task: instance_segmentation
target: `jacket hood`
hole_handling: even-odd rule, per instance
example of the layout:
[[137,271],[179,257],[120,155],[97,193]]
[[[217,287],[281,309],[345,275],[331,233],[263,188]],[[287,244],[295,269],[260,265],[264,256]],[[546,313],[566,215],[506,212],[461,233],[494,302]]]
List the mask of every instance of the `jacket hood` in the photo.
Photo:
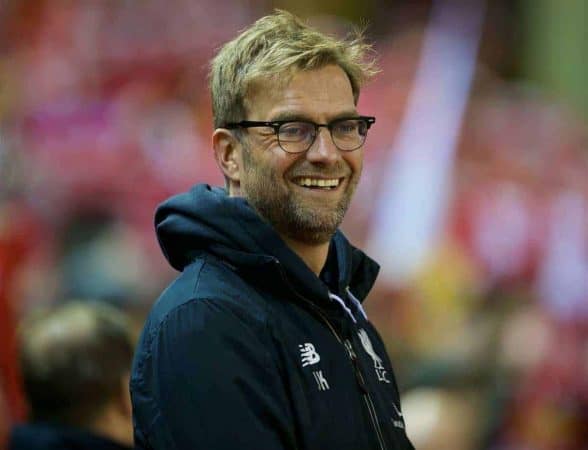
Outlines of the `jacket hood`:
[[[301,291],[310,289],[314,295],[327,296],[327,289],[296,253],[287,246],[271,225],[260,217],[244,198],[228,196],[224,189],[201,184],[195,186],[189,191],[170,198],[159,206],[155,215],[155,226],[159,243],[166,258],[175,269],[180,270],[192,262],[196,255],[203,252],[210,253],[235,267],[244,269],[279,263],[284,270],[291,284]],[[336,290],[343,291],[349,286],[362,301],[375,281],[379,266],[362,252],[351,246],[341,232],[337,231],[332,239],[328,261],[330,271],[336,273]]]

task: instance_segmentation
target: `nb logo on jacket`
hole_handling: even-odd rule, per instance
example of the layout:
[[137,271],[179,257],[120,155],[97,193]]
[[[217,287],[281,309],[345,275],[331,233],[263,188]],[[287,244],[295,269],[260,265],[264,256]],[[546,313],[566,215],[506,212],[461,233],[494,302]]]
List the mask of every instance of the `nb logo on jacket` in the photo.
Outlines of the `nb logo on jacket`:
[[[307,343],[303,344],[300,344],[299,347],[301,355],[302,367],[310,365],[314,365],[320,361],[320,356],[312,343]],[[312,372],[317,385],[319,391],[325,391],[330,389],[329,385],[321,370]]]
[[302,367],[315,364],[320,361],[320,356],[316,351],[314,345],[311,343],[307,343],[301,344],[299,346],[301,354],[302,363]]

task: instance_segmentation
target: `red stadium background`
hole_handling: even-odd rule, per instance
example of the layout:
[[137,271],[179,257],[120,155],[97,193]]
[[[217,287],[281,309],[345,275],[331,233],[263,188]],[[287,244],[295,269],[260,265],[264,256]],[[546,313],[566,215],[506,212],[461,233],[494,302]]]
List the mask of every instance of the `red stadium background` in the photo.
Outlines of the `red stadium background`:
[[[174,274],[157,247],[152,224],[153,209],[161,200],[198,182],[223,184],[209,146],[212,123],[206,77],[208,61],[217,47],[255,19],[277,7],[292,10],[324,30],[340,35],[365,19],[383,72],[361,92],[360,111],[378,117],[366,144],[364,177],[343,227],[355,245],[372,247],[383,264],[383,273],[367,304],[367,313],[382,332],[398,373],[409,434],[418,449],[487,450],[578,450],[588,448],[588,100],[586,89],[588,44],[582,38],[583,1],[471,1],[464,12],[455,1],[334,2],[200,1],[93,2],[0,0],[0,343],[0,441],[12,424],[26,419],[26,406],[20,390],[15,337],[18,320],[33,308],[73,298],[101,299],[119,305],[132,315],[139,330],[147,310]],[[472,52],[458,55],[464,65],[423,78],[427,47],[448,49],[445,61],[470,38]],[[395,238],[415,224],[424,232],[396,253]],[[442,133],[448,116],[457,117],[455,140],[438,138],[434,125],[438,119]],[[441,196],[429,179],[417,177],[423,170],[443,179]],[[425,93],[418,115],[409,119],[419,85]],[[405,142],[421,142],[423,153]],[[453,96],[464,94],[462,109]],[[483,17],[477,29],[471,17]],[[395,179],[407,180],[401,190]],[[452,79],[463,80],[450,90]]]

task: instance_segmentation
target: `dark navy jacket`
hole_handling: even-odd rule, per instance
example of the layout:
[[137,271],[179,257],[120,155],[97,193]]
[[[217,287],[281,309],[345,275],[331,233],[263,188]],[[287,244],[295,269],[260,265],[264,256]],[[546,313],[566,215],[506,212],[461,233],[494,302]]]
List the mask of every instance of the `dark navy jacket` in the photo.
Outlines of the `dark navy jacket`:
[[280,238],[271,226],[260,218],[243,198],[229,198],[222,189],[199,184],[189,192],[172,198],[158,208],[155,220],[159,242],[169,262],[182,273],[162,294],[149,315],[134,358],[131,384],[136,444],[140,449],[203,449],[324,450],[413,449],[405,434],[398,392],[391,365],[379,335],[366,318],[360,303],[371,289],[378,271],[377,264],[351,245],[339,231],[333,236],[326,265],[319,279]]
[[113,441],[99,436],[81,429],[46,423],[32,423],[14,427],[11,431],[8,443],[7,450],[131,450],[131,448],[124,446]]

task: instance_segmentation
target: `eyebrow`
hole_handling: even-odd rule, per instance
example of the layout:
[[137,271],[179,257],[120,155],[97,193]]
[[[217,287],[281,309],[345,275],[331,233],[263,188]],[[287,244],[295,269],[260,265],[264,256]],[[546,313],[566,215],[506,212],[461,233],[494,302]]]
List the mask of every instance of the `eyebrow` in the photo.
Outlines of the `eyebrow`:
[[[299,121],[314,122],[308,114],[288,111],[280,112],[269,121]],[[330,118],[329,122],[340,119],[347,118],[353,118],[360,117],[356,110],[350,110],[343,112],[339,113]]]

